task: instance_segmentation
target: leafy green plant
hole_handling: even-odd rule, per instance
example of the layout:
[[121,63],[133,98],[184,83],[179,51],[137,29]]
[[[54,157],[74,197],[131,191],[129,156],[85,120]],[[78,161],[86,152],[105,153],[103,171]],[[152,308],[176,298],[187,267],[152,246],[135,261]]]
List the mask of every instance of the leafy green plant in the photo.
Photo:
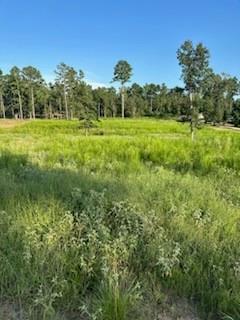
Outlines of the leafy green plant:
[[96,128],[97,128],[97,126],[96,122],[91,119],[87,117],[88,118],[86,118],[82,120],[80,120],[79,128],[85,130],[85,135],[88,135],[91,129]]

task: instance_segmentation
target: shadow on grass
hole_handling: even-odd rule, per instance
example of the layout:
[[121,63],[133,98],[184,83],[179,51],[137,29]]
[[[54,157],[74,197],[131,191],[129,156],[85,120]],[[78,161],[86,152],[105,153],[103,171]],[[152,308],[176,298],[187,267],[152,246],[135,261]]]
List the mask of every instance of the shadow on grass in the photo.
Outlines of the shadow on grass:
[[[74,171],[63,169],[52,169],[42,168],[32,163],[29,159],[27,155],[18,155],[7,152],[0,154],[0,215],[4,212],[4,216],[10,217],[14,220],[20,221],[20,225],[17,221],[17,234],[14,226],[12,230],[5,220],[0,221],[1,232],[0,243],[0,259],[1,271],[3,275],[0,281],[0,297],[6,299],[6,301],[21,301],[19,308],[26,303],[27,307],[32,308],[34,304],[33,300],[38,296],[38,289],[42,282],[50,293],[50,298],[46,292],[44,297],[47,301],[51,298],[52,285],[51,280],[54,275],[58,276],[58,269],[60,269],[60,278],[64,276],[68,277],[72,280],[75,276],[71,274],[76,273],[76,277],[79,282],[79,289],[85,280],[81,278],[80,261],[74,262],[74,271],[73,273],[70,265],[68,271],[61,271],[72,262],[67,260],[68,254],[61,254],[61,250],[52,254],[57,258],[48,264],[48,260],[41,264],[38,259],[37,253],[34,252],[29,263],[25,262],[25,242],[27,238],[22,239],[22,229],[26,229],[35,223],[35,219],[31,215],[35,216],[35,206],[43,209],[43,220],[44,218],[44,212],[49,213],[48,208],[54,203],[59,204],[52,210],[73,211],[72,193],[76,188],[81,190],[83,201],[88,201],[89,193],[93,190],[99,192],[103,192],[110,201],[117,200],[126,195],[126,187],[116,179],[107,178],[85,173],[82,171]],[[24,225],[21,225],[21,215],[26,208],[30,210],[30,215],[25,215],[24,221]],[[66,260],[63,268],[57,262],[61,257]],[[36,248],[30,237],[28,245],[29,248]],[[34,315],[32,319],[43,319]],[[65,319],[76,319],[75,317],[69,316]],[[79,310],[77,319],[81,319]],[[39,256],[41,256],[41,248],[39,247]],[[32,221],[27,221],[29,216]],[[39,227],[36,221],[36,229]]]
[[18,155],[7,152],[5,152],[0,155],[0,210],[5,210],[12,206],[11,205],[20,207],[22,203],[30,202],[43,202],[47,203],[49,199],[60,201],[67,209],[72,192],[75,188],[79,188],[86,195],[90,190],[94,190],[98,192],[102,192],[105,190],[106,196],[111,200],[119,200],[126,197],[127,189],[122,182],[116,178],[106,178],[104,175],[98,176],[93,173],[82,172],[83,170],[74,171],[62,168],[56,169],[42,168],[32,163],[29,159],[27,155]]

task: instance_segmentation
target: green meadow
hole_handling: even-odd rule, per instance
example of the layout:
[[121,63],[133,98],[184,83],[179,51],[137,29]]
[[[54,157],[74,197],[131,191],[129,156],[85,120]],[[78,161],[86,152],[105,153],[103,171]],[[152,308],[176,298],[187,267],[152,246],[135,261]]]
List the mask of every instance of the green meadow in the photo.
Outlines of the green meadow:
[[0,297],[2,301],[9,301],[22,309],[27,319],[44,319],[65,319],[138,320],[162,319],[157,315],[167,296],[184,298],[197,309],[200,319],[240,319],[240,136],[238,132],[207,127],[197,131],[195,141],[191,141],[188,125],[169,120],[155,120],[147,119],[127,120],[112,119],[99,121],[96,127],[86,132],[79,128],[79,121],[51,120],[27,121],[18,126],[3,126],[4,121],[0,121]]

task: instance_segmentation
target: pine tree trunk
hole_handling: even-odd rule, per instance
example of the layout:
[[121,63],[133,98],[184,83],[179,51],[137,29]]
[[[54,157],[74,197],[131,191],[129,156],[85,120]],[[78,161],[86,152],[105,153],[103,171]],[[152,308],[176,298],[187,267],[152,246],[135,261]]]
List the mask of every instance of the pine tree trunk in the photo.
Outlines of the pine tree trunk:
[[20,90],[18,84],[17,86],[18,97],[19,105],[20,118],[22,121],[23,117],[23,114],[22,101]]
[[66,86],[64,82],[64,100],[65,106],[66,118],[68,121],[69,117],[68,105],[67,101]]
[[112,118],[115,117],[115,107],[113,103],[111,103],[111,110]]
[[105,104],[104,105],[104,118],[107,118],[107,112]]
[[34,120],[36,118],[35,113],[35,105],[34,96],[33,87],[31,87],[31,97],[32,111],[32,116]]
[[194,129],[194,114],[193,99],[193,94],[191,91],[189,95],[190,99],[190,106],[191,116],[190,127],[192,142],[194,139],[194,132],[195,134]]
[[19,114],[21,121],[23,118],[23,112],[22,101],[20,89],[19,84],[19,82],[17,78],[15,78],[17,90],[18,99],[19,109]]
[[122,118],[124,118],[125,112],[125,101],[124,92],[124,88],[122,85],[121,94],[121,99],[122,113]]
[[60,112],[62,113],[62,100],[60,96],[58,99],[58,104]]
[[115,118],[117,115],[117,108],[115,104],[113,104],[113,117]]
[[49,115],[47,110],[48,110],[47,106],[47,102],[45,102],[44,105],[44,115],[45,119],[48,119]]
[[0,104],[3,116],[4,120],[6,118],[5,111],[5,107],[3,99],[3,96],[1,92],[0,94]]
[[52,106],[50,102],[49,103],[49,115],[51,120],[53,116],[52,113]]

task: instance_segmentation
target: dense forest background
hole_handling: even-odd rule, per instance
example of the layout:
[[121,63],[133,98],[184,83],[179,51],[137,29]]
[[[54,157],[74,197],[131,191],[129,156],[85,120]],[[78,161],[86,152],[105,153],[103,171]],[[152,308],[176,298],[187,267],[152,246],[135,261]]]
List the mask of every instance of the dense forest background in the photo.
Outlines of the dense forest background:
[[[0,69],[0,117],[23,119],[28,118],[67,118],[67,119],[91,117],[116,117],[121,115],[127,117],[151,116],[165,118],[174,117],[184,121],[192,117],[190,105],[201,115],[205,122],[216,124],[230,122],[237,126],[240,124],[240,101],[238,97],[240,89],[239,80],[224,73],[217,75],[208,65],[209,53],[200,43],[195,49],[190,41],[186,41],[178,52],[179,63],[183,69],[182,77],[186,86],[169,88],[164,84],[149,83],[142,86],[136,83],[127,86],[132,74],[132,67],[125,61],[120,61],[115,68],[113,81],[119,81],[122,85],[119,91],[114,86],[94,88],[85,81],[84,72],[76,70],[71,66],[61,63],[56,67],[54,83],[47,83],[38,69],[32,66],[28,66],[21,69],[15,66],[5,75]],[[205,73],[199,82],[194,70],[194,64],[199,57],[201,65],[196,71],[201,68],[201,74]],[[189,81],[194,83],[194,79],[198,85],[194,87],[195,93],[192,102]],[[129,69],[126,77],[121,78],[121,72],[124,68],[124,62]],[[122,101],[124,91],[124,109],[122,109],[123,99]]]

